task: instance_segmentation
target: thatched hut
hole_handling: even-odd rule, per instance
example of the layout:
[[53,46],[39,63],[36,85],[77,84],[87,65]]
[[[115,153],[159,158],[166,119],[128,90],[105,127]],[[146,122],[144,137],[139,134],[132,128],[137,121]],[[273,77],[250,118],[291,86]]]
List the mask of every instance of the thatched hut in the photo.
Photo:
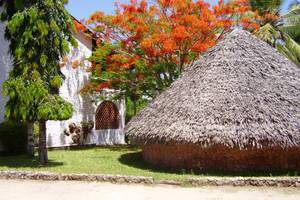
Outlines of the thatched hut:
[[219,170],[232,171],[255,170],[300,170],[300,70],[274,48],[247,32],[240,30],[235,30],[229,34],[217,45],[206,53],[204,57],[193,65],[176,81],[172,84],[170,88],[153,100],[151,104],[137,115],[127,126],[125,132],[134,140],[140,142],[143,146],[143,157],[146,162],[162,167],[204,170]]

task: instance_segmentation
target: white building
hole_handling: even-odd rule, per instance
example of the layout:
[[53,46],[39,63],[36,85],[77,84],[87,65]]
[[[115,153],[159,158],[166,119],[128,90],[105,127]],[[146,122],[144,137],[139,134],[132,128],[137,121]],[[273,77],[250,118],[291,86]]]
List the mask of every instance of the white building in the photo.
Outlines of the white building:
[[0,122],[3,121],[4,115],[3,115],[5,107],[5,103],[6,103],[5,99],[2,94],[2,84],[5,79],[6,81],[6,79],[8,75],[9,68],[11,65],[10,56],[8,52],[9,47],[9,43],[4,39],[4,35],[5,25],[6,24],[0,23]]
[[[81,89],[89,79],[89,74],[86,70],[91,64],[85,59],[91,55],[93,43],[85,34],[80,32],[75,35],[78,42],[78,48],[73,48],[69,55],[64,60],[65,65],[62,67],[62,71],[65,76],[65,79],[62,86],[59,91],[61,96],[66,100],[73,104],[74,111],[73,116],[71,119],[64,121],[47,121],[47,143],[48,147],[54,147],[69,146],[73,144],[72,133],[70,136],[68,132],[70,124],[75,124],[79,127],[82,122],[94,121],[95,126],[84,140],[81,139],[81,143],[86,144],[106,145],[123,144],[125,143],[123,130],[125,125],[125,104],[124,100],[121,100],[114,102],[107,100],[108,101],[97,102],[95,97],[89,96],[83,96],[79,93]],[[9,44],[4,38],[5,25],[0,22],[0,93],[0,122],[2,122],[4,118],[5,102],[6,104],[5,98],[2,94],[2,83],[6,80],[11,64],[10,56],[8,52],[9,48]],[[106,91],[104,95],[107,96],[113,91]],[[76,67],[74,67],[74,62],[76,62]]]

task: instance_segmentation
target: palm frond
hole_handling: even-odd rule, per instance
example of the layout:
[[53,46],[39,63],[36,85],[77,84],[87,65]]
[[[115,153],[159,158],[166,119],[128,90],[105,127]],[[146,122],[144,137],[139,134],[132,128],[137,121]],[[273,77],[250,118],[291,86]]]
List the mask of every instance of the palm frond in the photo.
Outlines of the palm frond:
[[289,9],[291,10],[295,8],[295,7],[299,7],[300,5],[300,1],[298,0],[294,0],[291,4],[290,2]]
[[284,22],[278,27],[279,29],[279,30],[289,35],[295,41],[299,43],[300,43],[300,2],[298,1],[296,1],[291,4],[291,10],[286,14],[281,17],[281,20]]
[[281,27],[280,26],[280,30],[284,32],[294,39],[295,41],[300,42],[300,23],[296,25],[285,25]]
[[290,60],[298,66],[300,67],[300,63],[297,58],[294,54],[294,53],[289,50],[286,46],[282,44],[278,44],[277,47],[278,51],[284,55]]
[[282,14],[282,18],[286,18],[284,19],[291,17],[291,16],[300,15],[300,7],[296,7],[292,9],[287,13],[283,15]]
[[263,26],[256,32],[255,33],[256,36],[261,39],[273,46],[275,46],[276,39],[279,39],[281,36],[279,32],[270,24],[269,23]]
[[286,43],[286,47],[296,56],[299,61],[300,61],[300,45],[291,38],[288,34],[284,34],[284,38]]

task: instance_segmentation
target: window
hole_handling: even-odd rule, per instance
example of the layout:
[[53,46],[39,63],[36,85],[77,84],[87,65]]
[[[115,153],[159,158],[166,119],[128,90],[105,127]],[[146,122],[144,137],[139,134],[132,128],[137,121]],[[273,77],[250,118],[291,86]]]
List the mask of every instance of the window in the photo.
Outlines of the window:
[[110,101],[105,101],[101,103],[97,109],[96,114],[95,120],[96,122],[96,130],[111,129],[118,129],[119,127],[119,114],[117,106],[112,102]]

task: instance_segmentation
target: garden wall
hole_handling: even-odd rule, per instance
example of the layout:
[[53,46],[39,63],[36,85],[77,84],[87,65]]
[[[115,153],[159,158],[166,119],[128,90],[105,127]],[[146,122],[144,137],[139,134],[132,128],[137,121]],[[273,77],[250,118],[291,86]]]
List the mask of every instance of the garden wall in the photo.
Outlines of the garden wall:
[[156,166],[174,169],[192,169],[202,171],[229,171],[234,172],[249,171],[274,171],[291,170],[300,171],[300,148],[283,149],[280,147],[272,147],[260,149],[252,148],[241,150],[237,148],[231,148],[221,145],[216,145],[206,148],[193,144],[182,144],[171,143],[167,144],[146,144],[143,148],[143,156],[145,161],[150,164]]

